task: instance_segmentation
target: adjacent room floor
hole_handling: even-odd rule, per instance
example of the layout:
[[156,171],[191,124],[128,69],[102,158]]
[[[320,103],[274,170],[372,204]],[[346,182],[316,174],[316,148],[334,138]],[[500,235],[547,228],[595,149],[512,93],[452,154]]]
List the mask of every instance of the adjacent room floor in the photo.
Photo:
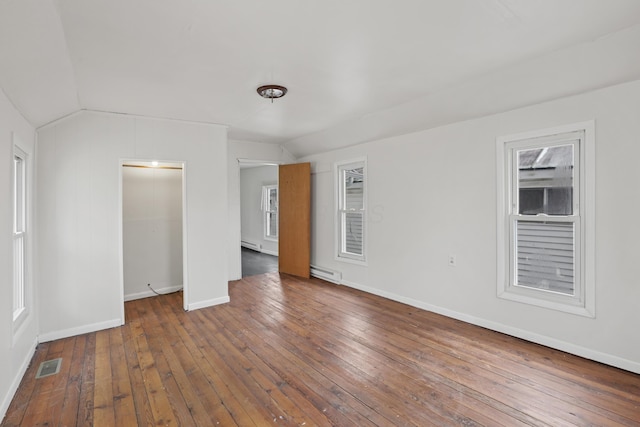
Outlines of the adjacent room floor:
[[278,257],[259,252],[242,247],[242,277],[246,277],[261,274],[274,272],[278,272]]

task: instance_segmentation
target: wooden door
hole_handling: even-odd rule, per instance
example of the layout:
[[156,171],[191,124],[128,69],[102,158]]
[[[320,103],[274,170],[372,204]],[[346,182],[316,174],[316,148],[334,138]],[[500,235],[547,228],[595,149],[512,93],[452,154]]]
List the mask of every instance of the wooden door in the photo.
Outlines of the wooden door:
[[279,229],[279,272],[306,278],[310,278],[310,163],[302,163],[298,164],[284,165],[279,166]]

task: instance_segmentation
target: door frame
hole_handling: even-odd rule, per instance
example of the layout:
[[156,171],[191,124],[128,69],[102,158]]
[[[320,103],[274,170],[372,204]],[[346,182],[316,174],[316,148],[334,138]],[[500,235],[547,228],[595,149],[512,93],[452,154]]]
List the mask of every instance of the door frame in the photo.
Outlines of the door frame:
[[242,225],[242,211],[241,198],[240,171],[242,165],[249,165],[257,167],[262,166],[274,166],[279,167],[280,165],[287,164],[287,162],[279,160],[266,160],[242,158],[236,158],[236,179],[238,186],[237,197],[239,208],[237,214],[237,241],[234,241],[232,247],[235,252],[235,255],[229,255],[229,257],[233,256],[235,259],[235,264],[240,267],[240,277],[231,279],[232,280],[238,280],[242,278],[242,258],[241,247]]
[[123,212],[123,166],[128,163],[147,163],[151,166],[152,161],[156,161],[162,163],[173,163],[182,165],[182,180],[181,184],[182,188],[182,240],[183,248],[182,252],[183,274],[183,310],[188,311],[189,291],[188,283],[187,224],[186,184],[187,162],[183,160],[149,159],[145,158],[121,158],[118,163],[118,193],[118,203],[119,213],[118,217],[119,261],[120,300],[121,314],[121,324],[124,325],[126,320],[125,318],[124,277],[124,245]]

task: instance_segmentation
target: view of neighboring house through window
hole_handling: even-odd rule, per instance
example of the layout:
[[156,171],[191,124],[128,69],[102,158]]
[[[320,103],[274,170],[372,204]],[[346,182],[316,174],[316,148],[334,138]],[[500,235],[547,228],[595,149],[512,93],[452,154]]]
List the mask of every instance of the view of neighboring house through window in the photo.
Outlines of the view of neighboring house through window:
[[13,318],[14,322],[18,321],[26,309],[25,300],[25,274],[26,270],[25,265],[26,221],[26,155],[20,150],[16,148],[14,152],[13,171],[13,215],[14,267],[13,304]]
[[263,187],[264,222],[264,235],[266,240],[277,240],[278,236],[278,189],[277,185],[269,185]]
[[352,260],[365,261],[365,221],[366,203],[365,199],[366,179],[366,168],[364,160],[356,162],[337,165],[338,192],[338,248],[337,257]]
[[504,220],[504,237],[499,242],[505,257],[504,280],[499,280],[498,291],[501,297],[564,310],[590,314],[576,309],[586,308],[586,300],[591,298],[591,292],[587,292],[585,268],[586,238],[585,220],[586,212],[584,185],[589,172],[585,170],[585,157],[586,143],[584,130],[571,131],[508,141],[499,141],[498,151],[504,168],[502,201],[505,211],[501,216]]
[[574,184],[574,167],[577,145],[549,146],[514,150],[517,162],[515,188],[517,199],[517,210],[514,214],[513,230],[516,243],[514,257],[517,275],[515,285],[551,291],[573,296],[576,290],[575,275],[575,230],[578,216],[574,214],[573,204]]

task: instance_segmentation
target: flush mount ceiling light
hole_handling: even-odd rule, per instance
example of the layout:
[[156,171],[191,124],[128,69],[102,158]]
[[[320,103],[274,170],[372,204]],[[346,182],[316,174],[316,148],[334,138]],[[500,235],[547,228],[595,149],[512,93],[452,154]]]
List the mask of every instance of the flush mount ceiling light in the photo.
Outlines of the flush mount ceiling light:
[[287,92],[287,88],[283,86],[275,85],[265,85],[257,88],[257,93],[264,98],[269,99],[273,102],[273,99],[280,98],[284,96]]

